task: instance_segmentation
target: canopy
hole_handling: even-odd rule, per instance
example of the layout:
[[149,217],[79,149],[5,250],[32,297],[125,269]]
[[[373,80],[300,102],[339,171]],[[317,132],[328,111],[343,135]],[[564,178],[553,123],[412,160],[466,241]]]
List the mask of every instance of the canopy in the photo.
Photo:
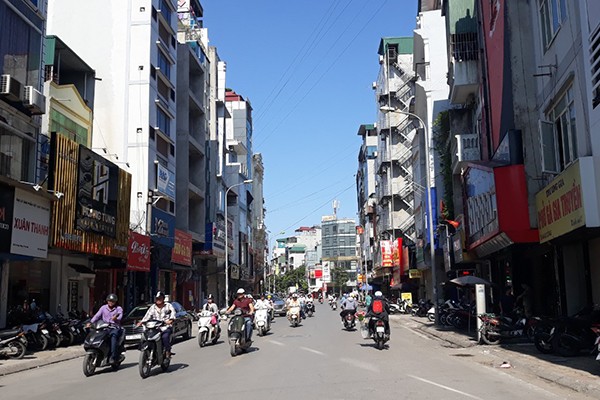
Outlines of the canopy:
[[487,285],[491,285],[491,282],[488,281],[482,278],[471,275],[466,275],[468,276],[463,276],[452,279],[450,282],[460,286],[466,286],[480,284]]

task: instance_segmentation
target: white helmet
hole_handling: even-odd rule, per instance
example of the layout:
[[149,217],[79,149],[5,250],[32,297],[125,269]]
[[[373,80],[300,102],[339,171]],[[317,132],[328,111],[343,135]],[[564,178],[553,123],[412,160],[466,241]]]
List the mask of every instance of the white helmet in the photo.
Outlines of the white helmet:
[[380,291],[376,291],[374,295],[377,297],[379,297],[383,296],[382,292]]
[[239,288],[236,293],[239,294],[245,294],[245,290],[243,288]]

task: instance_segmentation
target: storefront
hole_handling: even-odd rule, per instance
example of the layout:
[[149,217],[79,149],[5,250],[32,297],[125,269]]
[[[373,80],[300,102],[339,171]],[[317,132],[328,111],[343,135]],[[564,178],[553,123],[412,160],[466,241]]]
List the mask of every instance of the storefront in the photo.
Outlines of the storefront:
[[536,195],[536,203],[541,243],[547,244],[545,257],[549,266],[559,279],[556,291],[559,295],[559,314],[572,315],[588,305],[600,301],[600,233],[597,228],[600,227],[599,200],[596,187],[597,179],[593,157],[582,157],[568,167]]
[[194,275],[200,280],[200,301],[204,300],[209,293],[215,296],[217,304],[225,304],[225,283],[224,279],[225,249],[225,228],[224,219],[220,218],[217,222],[211,222],[206,224],[205,233],[205,241],[202,243],[193,243],[193,257],[196,268]]
[[176,288],[173,292],[175,299],[187,309],[199,308],[195,301],[198,299],[198,282],[193,279],[192,258],[192,235],[181,230],[175,229],[175,241],[172,253],[172,263],[176,281]]
[[149,236],[140,234],[131,230],[129,238],[127,265],[128,276],[127,277],[127,297],[126,309],[131,311],[136,305],[145,304],[151,298],[150,289],[150,277],[151,265],[150,261],[151,253],[151,240]]
[[176,275],[172,267],[172,254],[174,245],[175,227],[175,216],[153,206],[151,209],[151,274],[151,283],[152,293],[162,290],[171,298],[176,295]]

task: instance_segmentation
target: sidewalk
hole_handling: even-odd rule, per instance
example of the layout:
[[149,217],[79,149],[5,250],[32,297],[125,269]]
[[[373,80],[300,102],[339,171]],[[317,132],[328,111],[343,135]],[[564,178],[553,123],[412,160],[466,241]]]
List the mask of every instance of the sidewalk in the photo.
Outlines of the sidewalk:
[[21,360],[7,359],[0,359],[0,377],[6,375],[44,366],[47,365],[80,357],[82,357],[85,353],[83,346],[79,345],[80,346],[72,346],[65,348],[60,348],[37,352],[33,353],[29,351]]
[[471,329],[471,335],[443,327],[437,328],[425,318],[412,317],[407,315],[392,315],[390,320],[424,335],[446,343],[447,347],[463,350],[476,361],[493,368],[498,368],[505,363],[511,367],[500,369],[526,381],[528,377],[534,377],[557,384],[563,387],[577,392],[600,397],[600,364],[591,356],[565,357],[549,354],[541,354],[532,343],[514,342],[497,346],[479,345],[476,339],[476,327]]

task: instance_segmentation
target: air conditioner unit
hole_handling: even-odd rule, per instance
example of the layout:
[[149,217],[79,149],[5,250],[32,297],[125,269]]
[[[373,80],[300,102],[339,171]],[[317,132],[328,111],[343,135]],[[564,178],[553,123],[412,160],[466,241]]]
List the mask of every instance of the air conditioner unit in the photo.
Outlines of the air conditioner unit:
[[25,86],[23,93],[23,103],[29,110],[31,114],[36,115],[45,114],[45,97],[42,93],[31,86]]
[[21,100],[22,92],[22,84],[18,81],[8,74],[5,74],[0,76],[0,95],[10,101],[17,101]]

